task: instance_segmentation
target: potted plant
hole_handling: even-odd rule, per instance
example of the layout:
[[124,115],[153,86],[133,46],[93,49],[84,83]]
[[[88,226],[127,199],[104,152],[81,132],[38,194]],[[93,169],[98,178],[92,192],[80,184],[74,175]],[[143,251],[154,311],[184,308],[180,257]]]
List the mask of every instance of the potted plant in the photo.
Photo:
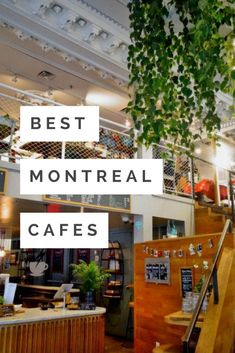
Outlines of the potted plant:
[[0,305],[3,305],[4,304],[4,300],[3,296],[0,296]]
[[[193,290],[193,310],[194,310],[198,301],[203,285],[205,281],[205,275],[202,275],[198,282],[196,284]],[[206,311],[208,306],[209,294],[209,292],[208,291],[204,299],[202,306],[202,311]]]
[[203,131],[210,138],[216,139],[217,130],[220,130],[221,120],[216,106],[218,91],[234,94],[234,80],[235,76],[234,61],[234,49],[233,45],[234,37],[233,19],[234,15],[233,1],[192,1],[172,0],[168,1],[148,0],[138,0],[127,3],[130,13],[131,43],[128,56],[129,85],[133,87],[131,99],[127,107],[126,112],[131,114],[136,128],[140,132],[136,141],[147,146],[162,141],[167,141],[168,146],[174,154],[176,145],[185,146],[188,153],[194,151],[195,141],[199,139]]
[[87,262],[82,261],[78,264],[71,264],[73,278],[80,283],[81,289],[85,295],[85,302],[88,303],[93,303],[94,301],[93,296],[95,291],[99,290],[103,284],[106,279],[111,275],[106,273],[105,272],[95,261],[91,261],[90,264],[85,263]]

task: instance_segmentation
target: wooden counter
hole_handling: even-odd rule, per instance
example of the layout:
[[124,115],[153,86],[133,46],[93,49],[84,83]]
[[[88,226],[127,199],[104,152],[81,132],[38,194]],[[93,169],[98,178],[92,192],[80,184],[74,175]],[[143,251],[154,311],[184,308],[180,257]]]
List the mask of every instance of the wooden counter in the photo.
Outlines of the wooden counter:
[[91,353],[103,353],[104,349],[104,317],[105,309],[97,306],[96,310],[81,310],[49,309],[44,311],[37,308],[25,309],[24,313],[15,314],[13,317],[0,318],[0,353]]

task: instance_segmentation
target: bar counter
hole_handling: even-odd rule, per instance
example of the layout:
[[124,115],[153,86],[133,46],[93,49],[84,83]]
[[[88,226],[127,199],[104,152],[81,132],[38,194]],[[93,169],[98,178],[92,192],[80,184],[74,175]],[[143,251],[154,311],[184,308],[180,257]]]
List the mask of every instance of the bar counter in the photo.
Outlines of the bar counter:
[[82,353],[103,353],[104,349],[104,318],[105,308],[98,307],[94,310],[81,310],[49,309],[44,311],[38,308],[23,308],[24,313],[18,313],[10,317],[0,318],[0,353]]

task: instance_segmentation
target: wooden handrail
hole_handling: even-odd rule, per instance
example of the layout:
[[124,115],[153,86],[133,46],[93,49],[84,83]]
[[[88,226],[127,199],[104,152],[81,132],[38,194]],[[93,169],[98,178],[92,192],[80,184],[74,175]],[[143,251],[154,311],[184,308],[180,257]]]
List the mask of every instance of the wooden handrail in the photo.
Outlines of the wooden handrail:
[[225,238],[227,233],[232,225],[232,224],[231,220],[227,220],[225,224],[224,228],[222,232],[221,237],[218,243],[216,252],[213,258],[213,262],[212,265],[211,270],[203,285],[198,301],[192,316],[191,320],[183,337],[182,336],[183,348],[183,353],[189,353],[189,345],[190,339],[197,321],[202,305],[212,278],[213,276],[214,298],[214,303],[217,304],[219,299],[219,296],[217,282],[217,263],[222,250]]

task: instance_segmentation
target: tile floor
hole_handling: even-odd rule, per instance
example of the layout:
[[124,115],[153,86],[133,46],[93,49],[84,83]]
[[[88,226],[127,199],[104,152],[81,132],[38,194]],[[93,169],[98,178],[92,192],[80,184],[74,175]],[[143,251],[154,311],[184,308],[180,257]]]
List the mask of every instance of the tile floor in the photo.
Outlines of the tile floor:
[[105,339],[105,353],[134,353],[133,343],[124,339],[116,337],[110,336],[106,336]]

